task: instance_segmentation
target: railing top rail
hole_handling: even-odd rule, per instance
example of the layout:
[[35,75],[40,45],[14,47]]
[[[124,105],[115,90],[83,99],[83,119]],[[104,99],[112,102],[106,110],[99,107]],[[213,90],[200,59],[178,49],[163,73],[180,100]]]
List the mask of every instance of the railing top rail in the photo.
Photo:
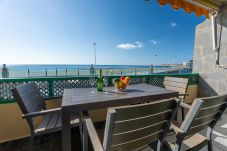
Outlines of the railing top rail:
[[[13,78],[0,78],[0,82],[19,82],[24,81],[22,82],[33,81],[41,81],[56,80],[56,79],[59,80],[65,80],[69,79],[68,80],[77,78],[78,79],[86,79],[92,77],[88,75],[89,76],[57,76],[41,77],[29,77]],[[177,77],[182,76],[197,76],[200,74],[196,73],[182,73],[180,74],[156,74],[140,75],[128,75],[131,77],[142,77],[159,76],[179,76]],[[106,77],[120,77],[120,75],[109,76],[109,75]],[[92,76],[95,77],[97,77],[97,75]]]

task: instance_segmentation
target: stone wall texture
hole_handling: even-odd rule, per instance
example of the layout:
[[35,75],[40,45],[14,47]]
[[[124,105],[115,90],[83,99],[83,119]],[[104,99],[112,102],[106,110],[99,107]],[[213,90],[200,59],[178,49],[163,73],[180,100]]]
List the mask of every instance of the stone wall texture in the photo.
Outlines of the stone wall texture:
[[[212,35],[211,20],[207,19],[196,27],[195,36],[194,57],[194,61],[193,72],[196,72],[200,74],[199,83],[199,90],[198,94],[200,97],[217,95],[218,94],[227,94],[227,69],[222,68],[216,65],[216,55],[214,51],[213,52]],[[217,37],[220,41],[220,54],[219,56],[220,60],[220,64],[226,67],[227,67],[227,7],[225,6],[221,12],[219,16],[218,23],[219,21],[218,30],[218,35],[222,35]],[[221,36],[221,41],[220,39]]]

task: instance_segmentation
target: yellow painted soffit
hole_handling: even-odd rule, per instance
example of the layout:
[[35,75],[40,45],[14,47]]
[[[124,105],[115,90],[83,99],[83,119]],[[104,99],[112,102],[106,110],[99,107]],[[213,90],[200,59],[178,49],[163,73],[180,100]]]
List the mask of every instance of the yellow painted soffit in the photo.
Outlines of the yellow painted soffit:
[[205,15],[208,19],[209,17],[209,11],[212,10],[218,10],[220,8],[221,4],[212,0],[213,1],[209,0],[156,0],[158,1],[160,5],[164,5],[169,4],[173,7],[173,9],[177,10],[181,8],[188,14],[192,12],[193,12],[198,16],[200,16]]
[[202,7],[204,6],[206,9],[211,10],[219,10],[219,9],[221,6],[222,5],[221,2],[216,1],[218,0],[186,0],[186,1],[194,3],[196,5],[197,4]]

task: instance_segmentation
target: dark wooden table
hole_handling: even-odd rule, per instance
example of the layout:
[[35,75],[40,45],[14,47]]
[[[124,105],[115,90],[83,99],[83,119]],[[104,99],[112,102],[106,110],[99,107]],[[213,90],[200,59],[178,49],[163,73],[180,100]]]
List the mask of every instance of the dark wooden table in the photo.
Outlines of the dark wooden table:
[[135,85],[128,85],[126,92],[115,92],[113,87],[106,87],[104,92],[97,92],[95,88],[83,88],[65,89],[64,91],[62,103],[62,141],[63,151],[71,151],[71,138],[70,119],[72,113],[80,113],[85,111],[104,108],[123,105],[140,103],[148,101],[152,101],[160,99],[164,99],[178,96],[178,92],[173,91],[163,88],[145,84],[139,84]]

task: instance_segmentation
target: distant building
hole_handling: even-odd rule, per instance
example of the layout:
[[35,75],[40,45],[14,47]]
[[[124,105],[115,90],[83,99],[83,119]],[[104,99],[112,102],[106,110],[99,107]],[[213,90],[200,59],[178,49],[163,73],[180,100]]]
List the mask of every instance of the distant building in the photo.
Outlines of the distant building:
[[186,61],[182,63],[182,66],[186,66],[190,68],[194,67],[193,66],[193,60],[188,60],[190,61]]
[[193,66],[193,60],[189,60],[189,63],[188,65],[192,70]]
[[182,66],[187,66],[188,62],[187,63],[186,61],[182,63]]

